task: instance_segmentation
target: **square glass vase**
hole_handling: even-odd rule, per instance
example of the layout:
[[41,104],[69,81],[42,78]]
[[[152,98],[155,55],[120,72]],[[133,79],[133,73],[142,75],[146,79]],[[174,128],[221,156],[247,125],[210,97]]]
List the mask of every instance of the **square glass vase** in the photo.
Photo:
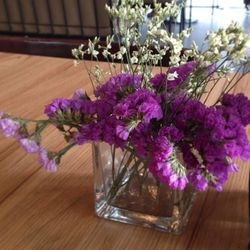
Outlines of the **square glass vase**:
[[99,217],[115,221],[132,224],[139,225],[177,234],[181,233],[188,221],[189,216],[193,201],[195,196],[195,192],[191,186],[187,186],[184,190],[173,190],[166,185],[161,183],[148,171],[147,164],[128,149],[123,150],[105,143],[93,143],[92,147],[94,170],[95,212]]

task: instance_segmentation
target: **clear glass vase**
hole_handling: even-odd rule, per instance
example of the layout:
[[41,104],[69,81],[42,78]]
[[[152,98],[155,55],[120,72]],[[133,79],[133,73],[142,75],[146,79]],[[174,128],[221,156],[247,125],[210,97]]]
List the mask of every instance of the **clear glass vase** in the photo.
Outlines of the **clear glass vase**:
[[189,214],[195,194],[193,188],[189,186],[183,190],[173,190],[164,184],[162,184],[149,172],[145,163],[128,150],[122,150],[109,145],[105,143],[93,143],[94,182],[95,196],[95,209],[98,216],[103,218],[121,222],[140,225],[168,232],[177,233],[181,233],[188,220]]

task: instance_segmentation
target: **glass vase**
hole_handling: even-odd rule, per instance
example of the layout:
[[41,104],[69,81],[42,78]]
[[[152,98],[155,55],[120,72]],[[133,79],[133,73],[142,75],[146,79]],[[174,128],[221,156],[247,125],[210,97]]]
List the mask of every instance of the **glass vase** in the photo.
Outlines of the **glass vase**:
[[159,182],[148,170],[147,165],[143,160],[136,157],[134,153],[129,150],[122,150],[109,145],[105,143],[93,143],[94,184],[95,194],[95,209],[96,213],[99,217],[116,221],[144,226],[168,232],[180,234],[187,223],[193,200],[195,196],[195,192],[191,186],[187,186],[184,190],[172,190],[166,185]]

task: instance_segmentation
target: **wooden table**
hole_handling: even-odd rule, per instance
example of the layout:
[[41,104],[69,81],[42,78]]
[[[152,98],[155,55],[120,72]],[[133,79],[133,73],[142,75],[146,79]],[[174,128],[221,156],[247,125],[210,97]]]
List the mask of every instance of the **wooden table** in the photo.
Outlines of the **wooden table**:
[[[184,233],[180,236],[173,235],[141,227],[113,222],[98,218],[94,212],[94,201],[91,150],[89,145],[77,148],[65,156],[58,173],[48,173],[40,168],[36,156],[26,154],[13,139],[6,139],[0,136],[0,249],[6,250],[13,249],[108,249],[164,249],[168,250],[179,249],[219,249],[247,249],[249,237],[248,196],[249,163],[242,163],[240,172],[232,175],[221,193],[211,190],[199,194],[193,208],[189,223]],[[0,53],[0,110],[5,111],[35,119],[40,117],[46,104],[55,97],[69,97],[74,90],[82,86],[89,91],[90,87],[87,74],[79,67],[73,67],[73,60],[13,54]],[[45,142],[50,149],[58,149],[63,140],[52,127],[47,133]],[[250,84],[246,80],[236,89],[250,95]]]

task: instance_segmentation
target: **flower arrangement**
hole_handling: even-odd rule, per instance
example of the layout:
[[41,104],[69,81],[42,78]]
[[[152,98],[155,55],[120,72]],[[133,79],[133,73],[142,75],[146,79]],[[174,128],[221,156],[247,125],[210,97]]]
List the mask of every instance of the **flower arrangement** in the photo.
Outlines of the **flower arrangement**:
[[[116,148],[129,152],[145,163],[147,170],[161,183],[173,189],[184,189],[189,182],[198,190],[203,191],[210,185],[220,191],[229,174],[239,169],[234,161],[238,156],[244,160],[250,159],[250,147],[245,128],[250,122],[250,101],[242,94],[231,94],[231,91],[249,71],[249,58],[245,55],[249,38],[237,24],[233,22],[227,27],[208,33],[200,51],[194,42],[189,50],[183,48],[183,39],[189,35],[191,30],[187,29],[176,35],[167,31],[164,22],[167,17],[176,18],[183,6],[174,3],[162,5],[155,1],[153,16],[147,17],[152,8],[144,5],[142,0],[113,1],[113,6],[107,6],[115,27],[115,35],[107,37],[105,45],[97,38],[72,51],[77,64],[82,60],[86,67],[93,87],[94,97],[80,89],[76,91],[71,99],[57,98],[45,107],[45,113],[49,118],[42,120],[32,120],[16,117],[6,113],[0,113],[0,127],[4,136],[16,138],[25,151],[38,154],[42,166],[48,171],[56,171],[62,156],[75,145],[81,145],[90,141],[94,142],[103,141]],[[58,152],[52,152],[42,147],[41,134],[48,125],[54,125],[64,136],[68,145]],[[216,100],[208,105],[209,98],[221,83],[221,79],[225,79],[222,91]],[[100,55],[107,59],[109,71],[105,72],[101,67],[98,60]],[[97,61],[92,68],[84,61],[85,56]],[[169,56],[169,66],[166,68],[162,66],[165,56]],[[111,48],[116,41],[120,48],[115,51]],[[36,125],[30,128],[30,122]],[[138,169],[138,165],[134,163],[134,168]]]

